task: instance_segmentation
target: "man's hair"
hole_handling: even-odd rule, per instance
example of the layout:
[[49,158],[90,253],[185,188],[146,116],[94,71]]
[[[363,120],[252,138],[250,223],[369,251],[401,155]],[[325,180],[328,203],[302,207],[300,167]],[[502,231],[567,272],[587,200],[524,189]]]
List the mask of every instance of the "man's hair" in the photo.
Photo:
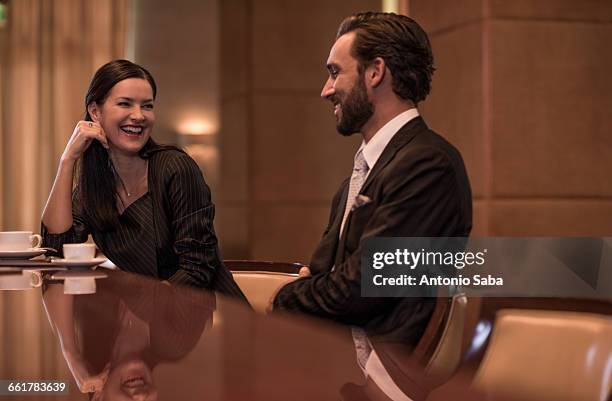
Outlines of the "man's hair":
[[351,53],[359,62],[358,68],[360,73],[377,57],[383,58],[392,75],[392,87],[394,92],[403,99],[417,103],[425,99],[430,92],[432,75],[435,69],[433,65],[433,56],[429,40],[424,30],[413,20],[407,16],[391,13],[373,12],[357,13],[347,18],[340,24],[336,38],[355,30],[356,34]]

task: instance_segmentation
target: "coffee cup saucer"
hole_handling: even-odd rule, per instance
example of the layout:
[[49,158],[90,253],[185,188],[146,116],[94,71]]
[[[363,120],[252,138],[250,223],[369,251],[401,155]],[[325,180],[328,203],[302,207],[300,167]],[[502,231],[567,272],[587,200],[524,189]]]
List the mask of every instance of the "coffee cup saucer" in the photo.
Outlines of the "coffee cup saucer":
[[45,248],[29,248],[24,250],[6,251],[0,251],[0,259],[29,259],[43,254],[48,250]]
[[101,264],[107,261],[107,258],[103,257],[96,257],[98,258],[80,260],[76,259],[67,259],[55,258],[51,259],[51,263],[54,264],[67,267],[93,267]]

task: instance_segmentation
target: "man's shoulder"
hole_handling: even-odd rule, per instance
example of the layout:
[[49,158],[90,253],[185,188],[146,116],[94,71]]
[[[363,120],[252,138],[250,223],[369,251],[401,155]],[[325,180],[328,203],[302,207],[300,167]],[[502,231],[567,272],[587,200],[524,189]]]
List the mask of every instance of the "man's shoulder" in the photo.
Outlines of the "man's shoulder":
[[408,141],[399,148],[396,156],[397,162],[407,161],[412,162],[417,162],[421,160],[434,158],[440,161],[446,161],[451,164],[459,164],[463,165],[463,161],[459,150],[445,138],[429,128],[425,127],[420,130]]

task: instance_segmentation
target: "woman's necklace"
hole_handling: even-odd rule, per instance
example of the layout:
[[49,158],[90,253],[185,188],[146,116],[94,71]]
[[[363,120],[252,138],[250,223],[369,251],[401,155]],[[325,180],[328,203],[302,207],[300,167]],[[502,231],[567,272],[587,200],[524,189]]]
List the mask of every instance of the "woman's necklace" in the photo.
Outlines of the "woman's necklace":
[[127,197],[131,197],[132,193],[129,191],[127,189],[123,180],[118,173],[117,176],[124,192],[127,196]]
[[[115,175],[118,179],[121,186],[124,192],[128,198],[131,197],[134,192],[138,190],[142,182],[142,180],[147,176],[146,172],[144,175],[141,179],[136,185],[134,189],[131,191],[128,190],[127,187],[124,182],[120,175],[113,166],[113,171]],[[147,167],[144,171],[148,171],[148,164],[147,162]]]

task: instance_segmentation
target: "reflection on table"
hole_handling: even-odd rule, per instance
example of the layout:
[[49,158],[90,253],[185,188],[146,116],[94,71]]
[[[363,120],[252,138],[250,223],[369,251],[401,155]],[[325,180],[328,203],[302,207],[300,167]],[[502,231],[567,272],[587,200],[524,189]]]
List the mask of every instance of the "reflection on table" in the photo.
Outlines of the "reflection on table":
[[[207,292],[175,287],[144,277],[117,271],[107,271],[108,279],[98,280],[96,293],[88,295],[64,294],[62,282],[45,282],[43,290],[0,292],[1,303],[10,307],[4,309],[3,324],[12,326],[2,342],[5,349],[11,340],[20,345],[19,351],[5,353],[4,357],[9,363],[2,368],[1,376],[13,379],[69,380],[71,389],[70,399],[89,399],[82,391],[90,392],[94,399],[201,400],[341,399],[340,390],[347,383],[361,380],[361,374],[354,361],[353,344],[348,330],[310,319],[290,318],[257,314],[245,306]],[[36,326],[36,334],[30,331],[33,327],[19,324],[26,314],[37,318],[27,319]],[[18,359],[27,359],[27,365],[21,364]]]
[[[0,291],[0,339],[2,346],[0,379],[61,380],[69,382],[70,394],[66,396],[35,396],[36,400],[119,400],[123,399],[150,400],[356,400],[389,401],[377,385],[363,376],[356,363],[354,346],[349,329],[318,320],[290,315],[265,315],[260,307],[256,311],[224,297],[183,287],[173,287],[159,281],[119,271],[103,270],[105,278],[96,280],[96,293],[87,295],[67,294],[64,282],[51,279],[58,273],[52,270],[28,271],[3,267],[0,276],[19,275],[24,287],[16,291]],[[438,298],[436,309],[423,338],[414,350],[390,343],[382,363],[401,388],[413,390],[410,396],[413,400],[579,400],[608,401],[612,379],[612,300],[542,299],[480,299]],[[270,289],[250,277],[258,272],[251,270],[240,282],[242,287],[257,283],[250,296],[257,298]],[[2,400],[21,400],[34,398],[3,396]],[[284,271],[275,281],[289,279]]]

